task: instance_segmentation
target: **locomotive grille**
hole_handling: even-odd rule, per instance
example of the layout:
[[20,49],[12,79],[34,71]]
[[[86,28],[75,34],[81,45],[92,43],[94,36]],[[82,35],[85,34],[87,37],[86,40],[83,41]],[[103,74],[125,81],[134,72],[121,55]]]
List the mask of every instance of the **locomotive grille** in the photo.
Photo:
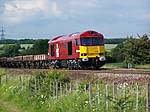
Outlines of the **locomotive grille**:
[[88,53],[88,54],[92,54],[99,53],[99,47],[95,46],[94,46],[87,47],[88,51],[87,49]]
[[[99,57],[103,55],[104,55],[104,46],[80,46],[80,58],[92,58]],[[87,55],[82,55],[85,54]]]

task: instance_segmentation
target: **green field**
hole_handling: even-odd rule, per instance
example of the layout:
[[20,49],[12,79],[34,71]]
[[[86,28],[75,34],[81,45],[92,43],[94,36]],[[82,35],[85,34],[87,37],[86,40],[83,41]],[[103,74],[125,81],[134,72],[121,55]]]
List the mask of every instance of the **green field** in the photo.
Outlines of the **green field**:
[[[21,48],[25,47],[23,48],[27,49],[28,47],[32,47],[34,45],[32,44],[21,44]],[[5,45],[7,44],[0,44],[0,48],[4,46]]]
[[135,66],[135,68],[140,69],[149,69],[150,71],[150,64],[147,64],[143,65],[139,65]]
[[105,48],[107,52],[109,52],[118,45],[116,44],[105,44]]
[[[107,63],[101,68],[107,68],[114,69],[123,68],[127,68],[127,64],[126,64],[122,62],[123,63]],[[136,66],[132,68],[139,69],[143,69],[150,70],[150,64],[146,64],[144,65],[134,65]]]
[[123,68],[127,68],[127,65],[123,63],[107,63],[101,68],[108,68],[112,69]]
[[21,48],[25,47],[23,48],[27,49],[29,47],[30,48],[34,45],[32,44],[21,44]]
[[[146,100],[147,96],[145,96],[145,92],[147,92],[147,85],[134,85],[136,84],[128,85],[124,85],[120,84],[113,86],[115,85],[108,83],[107,85],[104,81],[93,79],[92,81],[88,80],[77,81],[69,78],[67,74],[62,72],[55,71],[43,72],[37,72],[30,74],[26,75],[13,75],[6,70],[0,69],[1,82],[0,87],[0,111],[3,112],[106,112],[110,110],[109,112],[133,112],[133,110],[142,112],[146,112]],[[117,91],[112,91],[116,88],[117,86]]]

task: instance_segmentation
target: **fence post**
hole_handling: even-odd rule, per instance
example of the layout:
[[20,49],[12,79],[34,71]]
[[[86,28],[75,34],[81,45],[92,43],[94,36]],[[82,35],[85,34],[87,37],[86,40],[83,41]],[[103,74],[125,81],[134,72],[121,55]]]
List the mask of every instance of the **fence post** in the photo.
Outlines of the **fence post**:
[[28,80],[28,85],[29,95],[31,95],[31,78],[32,78],[31,76]]
[[148,85],[148,112],[150,112],[150,82]]
[[49,94],[49,98],[51,98],[52,89],[51,86],[51,80],[49,83],[49,92],[50,90]]
[[37,92],[37,81],[35,76],[35,92]]
[[109,105],[108,92],[108,86],[107,83],[105,87],[106,97],[106,112],[110,111],[109,110]]
[[40,79],[38,77],[37,82],[37,91],[39,91],[41,87],[40,86]]
[[62,83],[60,81],[60,96],[64,95],[63,94]]
[[2,84],[2,76],[0,74],[0,87]]
[[53,97],[55,97],[55,82],[53,82]]
[[89,103],[92,108],[92,85],[90,81],[89,83]]
[[76,94],[78,94],[79,88],[78,81],[76,81]]
[[117,91],[117,85],[115,81],[113,84],[113,101],[116,97]]
[[21,76],[19,76],[19,79],[21,91],[23,91],[23,81]]
[[70,80],[70,93],[72,93],[72,82]]
[[6,73],[5,81],[7,84],[8,81],[8,77]]
[[68,83],[66,81],[66,95],[68,95]]
[[100,89],[99,85],[97,85],[98,93],[98,112],[100,112]]
[[86,88],[86,84],[85,83],[84,88],[85,94],[87,92]]
[[58,82],[56,80],[56,98],[58,98]]
[[136,84],[137,91],[136,92],[136,112],[138,112],[138,98],[139,96],[138,91],[139,93],[138,88],[138,84]]

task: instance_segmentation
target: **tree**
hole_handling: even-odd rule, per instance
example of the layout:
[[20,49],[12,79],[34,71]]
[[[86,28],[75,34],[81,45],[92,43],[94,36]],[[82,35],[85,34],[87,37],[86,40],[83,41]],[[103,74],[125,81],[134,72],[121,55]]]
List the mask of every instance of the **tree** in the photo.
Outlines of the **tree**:
[[138,38],[134,38],[132,37],[128,38],[128,39],[124,44],[124,52],[123,52],[125,56],[125,61],[126,63],[137,64],[146,64],[150,63],[150,41],[147,35],[139,36],[138,34]]
[[28,48],[21,53],[24,55],[31,54],[35,55],[33,54],[47,54],[48,50],[48,41],[50,40],[46,39],[44,40],[37,40],[34,45],[30,48]]
[[113,60],[116,62],[123,62],[125,58],[124,53],[123,55],[123,51],[124,43],[122,43],[118,44],[114,49],[111,50],[112,61]]
[[15,56],[20,55],[19,49],[21,48],[20,44],[13,44],[11,45],[8,44],[4,45],[4,46],[0,48],[1,51],[0,56],[3,57],[11,57]]
[[128,37],[128,39],[124,42],[120,44],[110,52],[112,52],[112,56],[114,60],[115,59],[118,63],[119,62],[124,60],[125,63],[130,63],[134,65],[135,64],[146,64],[150,63],[150,41],[147,35],[139,36],[138,34],[138,38],[133,38],[133,36]]

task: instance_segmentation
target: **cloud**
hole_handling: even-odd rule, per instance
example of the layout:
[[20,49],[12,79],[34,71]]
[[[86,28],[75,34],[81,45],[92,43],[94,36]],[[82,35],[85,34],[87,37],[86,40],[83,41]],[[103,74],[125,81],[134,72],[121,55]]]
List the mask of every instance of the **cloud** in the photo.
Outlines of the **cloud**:
[[13,1],[9,1],[5,2],[3,11],[2,15],[1,15],[4,21],[15,23],[19,23],[25,21],[25,20],[29,20],[35,17],[39,17],[37,15],[41,14],[42,16],[40,17],[44,17],[57,16],[61,15],[61,10],[59,8],[58,4],[55,2],[51,2],[48,0],[11,0]]
[[80,7],[84,7],[82,8],[86,7],[91,8],[97,6],[98,0],[77,0],[79,1],[74,0],[70,0],[69,5],[73,6],[77,7],[75,6]]
[[11,24],[11,25],[20,23],[28,21],[34,21],[38,19],[51,19],[58,18],[64,20],[74,19],[81,15],[84,15],[85,12],[83,11],[89,11],[95,7],[97,6],[97,1],[99,0],[77,0],[79,1],[71,0],[64,0],[57,2],[59,1],[53,0],[5,0],[2,2],[0,2],[0,4],[4,4],[0,6],[1,10],[2,8],[0,15],[1,16],[0,21],[2,21],[4,23]]
[[52,2],[51,7],[51,11],[53,15],[57,16],[61,15],[62,12],[61,11],[59,8],[58,4],[56,2]]
[[[135,32],[136,33],[148,31],[149,33],[150,19],[150,13],[149,0],[128,0],[124,1],[120,0],[0,0],[0,23],[6,24],[6,25],[10,27],[11,25],[11,31],[13,30],[27,32],[50,32],[56,34],[65,34],[63,33],[67,32],[81,31],[87,29],[93,29],[104,32],[106,34],[110,32],[117,35],[122,34],[127,34]],[[15,29],[13,29],[14,27],[15,25]]]

